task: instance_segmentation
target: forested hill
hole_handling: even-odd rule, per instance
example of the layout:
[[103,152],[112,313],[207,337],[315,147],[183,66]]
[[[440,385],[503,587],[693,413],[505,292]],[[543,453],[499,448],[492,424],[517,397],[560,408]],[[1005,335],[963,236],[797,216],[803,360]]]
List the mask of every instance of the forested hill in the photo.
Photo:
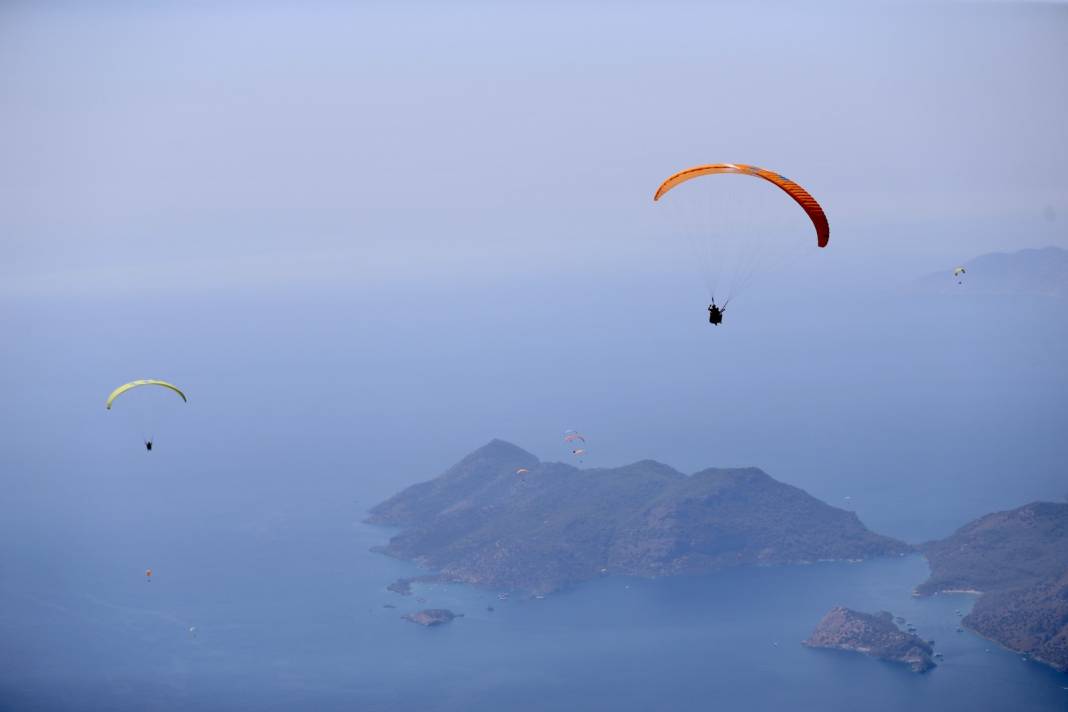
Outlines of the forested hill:
[[372,509],[369,521],[403,528],[381,551],[390,555],[416,561],[450,579],[499,588],[545,592],[606,573],[651,576],[706,572],[733,566],[796,563],[896,555],[912,550],[907,544],[870,532],[854,514],[828,505],[797,488],[779,482],[757,468],[709,469],[687,476],[663,464],[648,460],[617,468],[580,469],[561,463],[544,463],[515,445],[496,439],[471,454],[433,480],[414,485]]

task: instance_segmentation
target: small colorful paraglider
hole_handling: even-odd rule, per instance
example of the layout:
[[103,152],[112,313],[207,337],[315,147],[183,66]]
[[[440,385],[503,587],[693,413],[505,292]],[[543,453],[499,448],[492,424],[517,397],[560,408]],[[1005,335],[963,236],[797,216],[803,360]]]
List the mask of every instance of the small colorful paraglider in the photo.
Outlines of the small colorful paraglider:
[[151,568],[147,569],[146,569],[145,573],[146,579],[146,583],[151,583],[151,578],[153,573]]
[[[567,429],[564,434],[563,440],[565,444],[569,445],[569,449],[572,456],[579,458],[579,462],[582,462],[581,457],[585,455],[587,451],[585,447],[586,439],[584,435],[573,429]],[[577,444],[582,443],[581,447]]]

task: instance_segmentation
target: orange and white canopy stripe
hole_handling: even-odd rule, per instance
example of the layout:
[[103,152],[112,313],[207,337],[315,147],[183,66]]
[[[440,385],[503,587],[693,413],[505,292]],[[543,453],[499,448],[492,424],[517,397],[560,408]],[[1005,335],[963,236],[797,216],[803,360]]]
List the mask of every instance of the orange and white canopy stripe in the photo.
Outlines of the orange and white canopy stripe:
[[819,248],[827,247],[829,239],[829,226],[827,218],[821,206],[803,187],[781,175],[766,169],[746,164],[719,163],[696,166],[679,172],[671,176],[660,185],[654,196],[655,202],[673,188],[694,178],[716,174],[739,174],[748,175],[764,179],[776,185],[802,207],[811,220],[816,230]]

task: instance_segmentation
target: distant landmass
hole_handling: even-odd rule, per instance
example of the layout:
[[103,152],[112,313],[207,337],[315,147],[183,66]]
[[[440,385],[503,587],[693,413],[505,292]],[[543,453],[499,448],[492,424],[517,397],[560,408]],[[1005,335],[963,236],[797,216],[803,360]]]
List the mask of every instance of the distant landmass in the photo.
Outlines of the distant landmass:
[[799,489],[777,481],[758,469],[707,469],[689,476],[649,459],[619,468],[578,469],[563,463],[542,463],[534,455],[504,441],[495,440],[472,453],[437,478],[410,487],[373,508],[368,522],[403,528],[380,552],[418,563],[448,580],[540,594],[609,573],[647,577],[708,572],[735,566],[808,563],[824,560],[857,560],[914,551],[908,544],[869,531],[854,514],[828,505]]
[[1012,649],[1029,655],[1063,672],[1068,672],[1068,504],[1037,502],[1009,511],[989,514],[964,526],[948,538],[923,545],[922,550],[930,561],[932,571],[929,579],[916,589],[922,595],[951,591],[983,593],[963,623],[971,629]]
[[[991,253],[954,265],[947,265],[943,270],[925,276],[916,281],[916,287],[922,291],[943,293],[1028,294],[1056,297],[1068,297],[1068,251],[1053,246],[1039,249],[1026,249],[1009,253]],[[967,269],[965,274],[955,278],[953,271],[958,265]]]
[[936,666],[932,658],[933,650],[931,645],[914,634],[901,631],[894,622],[892,614],[885,611],[875,615],[859,612],[840,606],[832,609],[825,615],[809,638],[801,643],[809,647],[838,649],[862,653],[883,660],[908,664],[914,672],[926,672]]

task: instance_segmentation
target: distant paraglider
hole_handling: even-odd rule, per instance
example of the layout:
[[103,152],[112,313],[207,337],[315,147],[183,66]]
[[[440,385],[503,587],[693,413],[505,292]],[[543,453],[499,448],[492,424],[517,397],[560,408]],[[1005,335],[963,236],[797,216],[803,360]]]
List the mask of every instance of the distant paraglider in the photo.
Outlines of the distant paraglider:
[[584,435],[573,429],[569,429],[565,431],[563,439],[564,443],[570,446],[569,449],[572,456],[578,459],[581,464],[582,458],[586,453],[586,439]]
[[523,475],[529,473],[529,469],[522,467],[515,470],[515,474],[518,475]]
[[957,266],[953,271],[953,275],[957,280],[958,285],[961,285],[963,283],[962,276],[968,271],[962,266]]
[[151,570],[150,568],[145,570],[146,583],[151,583],[151,578],[153,574],[152,569]]
[[[156,379],[142,379],[129,382],[120,386],[111,392],[106,401],[106,409],[110,411],[117,398],[134,389],[143,386],[155,386],[171,390],[179,396],[184,402],[188,402],[186,395],[176,386],[168,382]],[[153,438],[151,434],[146,434],[142,431],[143,440],[146,451],[152,452],[153,447]],[[146,424],[142,423],[141,428],[148,428]]]

